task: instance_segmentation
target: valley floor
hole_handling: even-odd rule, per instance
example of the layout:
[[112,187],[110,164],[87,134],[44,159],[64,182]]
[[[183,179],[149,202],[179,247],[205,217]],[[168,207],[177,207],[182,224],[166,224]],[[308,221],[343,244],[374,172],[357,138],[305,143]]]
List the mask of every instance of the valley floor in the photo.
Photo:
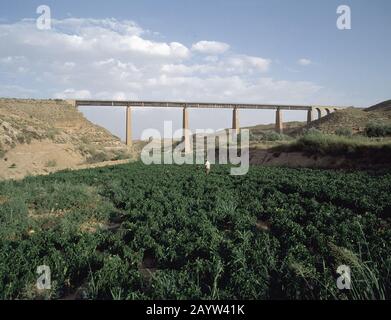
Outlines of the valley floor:
[[[213,166],[210,174],[206,176],[202,166],[146,165],[135,163],[76,171],[61,172],[17,181],[0,181],[0,299],[51,298],[56,299],[389,299],[391,295],[391,258],[389,250],[391,243],[390,217],[391,211],[391,171],[344,171],[261,167],[253,166],[245,176],[229,176],[229,166]],[[352,273],[352,290],[339,290],[336,284],[337,270],[340,265],[350,266]],[[36,289],[37,269],[42,264],[51,269],[51,290]]]

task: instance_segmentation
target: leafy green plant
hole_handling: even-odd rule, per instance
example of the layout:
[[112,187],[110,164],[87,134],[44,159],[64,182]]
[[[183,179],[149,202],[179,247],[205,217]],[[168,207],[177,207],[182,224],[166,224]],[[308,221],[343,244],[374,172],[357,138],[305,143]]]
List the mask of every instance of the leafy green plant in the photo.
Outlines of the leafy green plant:
[[[229,176],[229,165],[216,165],[208,177],[195,166],[164,165],[148,166],[137,163],[77,171],[58,172],[49,176],[29,177],[21,181],[0,182],[0,299],[12,299],[41,298],[32,285],[36,282],[36,266],[44,264],[50,266],[54,285],[45,298],[55,299],[71,296],[82,299],[390,299],[391,291],[389,248],[391,244],[390,218],[391,196],[391,172],[347,172],[324,170],[252,167],[246,176]],[[345,263],[352,268],[353,289],[348,292],[336,288],[337,267]],[[100,227],[91,227],[98,223]]]

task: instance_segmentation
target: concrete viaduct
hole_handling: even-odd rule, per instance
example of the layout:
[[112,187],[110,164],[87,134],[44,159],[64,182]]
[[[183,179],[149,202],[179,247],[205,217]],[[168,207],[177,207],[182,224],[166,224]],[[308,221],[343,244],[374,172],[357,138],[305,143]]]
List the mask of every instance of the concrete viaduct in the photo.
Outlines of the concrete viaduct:
[[101,106],[120,107],[126,107],[126,144],[131,147],[132,143],[131,108],[155,107],[160,108],[183,108],[183,124],[184,134],[183,138],[186,147],[189,144],[190,138],[186,133],[186,129],[189,129],[189,120],[188,109],[191,108],[229,109],[233,109],[232,124],[232,128],[238,132],[240,130],[239,121],[239,115],[238,111],[241,109],[251,109],[272,110],[276,110],[276,117],[275,128],[276,132],[281,133],[283,132],[283,123],[282,110],[302,110],[307,111],[307,123],[313,122],[313,112],[317,111],[317,119],[321,118],[323,114],[327,115],[342,108],[337,106],[321,106],[299,105],[283,105],[261,104],[242,104],[220,103],[198,103],[176,102],[142,101],[120,101],[98,100],[69,100],[75,107],[84,106],[92,106],[97,107]]

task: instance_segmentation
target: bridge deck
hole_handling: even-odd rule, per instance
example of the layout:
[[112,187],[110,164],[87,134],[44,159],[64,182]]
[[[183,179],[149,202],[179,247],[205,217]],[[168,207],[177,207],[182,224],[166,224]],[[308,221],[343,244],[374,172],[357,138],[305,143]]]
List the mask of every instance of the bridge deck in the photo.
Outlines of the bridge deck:
[[181,108],[185,107],[190,108],[201,108],[224,109],[271,109],[292,110],[310,110],[314,108],[325,109],[340,109],[345,107],[337,106],[297,105],[288,105],[266,104],[242,104],[220,103],[208,103],[204,102],[200,103],[196,102],[173,102],[151,101],[128,101],[94,100],[76,100],[75,103],[76,106],[103,106],[124,107],[128,106],[135,107],[148,107],[171,108]]

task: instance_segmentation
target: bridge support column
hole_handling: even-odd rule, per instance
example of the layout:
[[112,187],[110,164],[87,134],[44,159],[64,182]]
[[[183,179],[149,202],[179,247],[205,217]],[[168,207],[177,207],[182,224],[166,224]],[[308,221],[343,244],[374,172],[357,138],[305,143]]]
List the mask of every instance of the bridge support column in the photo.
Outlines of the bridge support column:
[[313,120],[313,110],[311,109],[309,109],[307,113],[307,124],[310,124]]
[[322,116],[322,110],[319,108],[315,109],[317,110],[318,119],[320,119]]
[[238,111],[235,107],[233,110],[232,123],[232,128],[234,133],[238,134],[240,130],[239,117]]
[[190,148],[190,141],[189,122],[189,118],[188,111],[186,107],[184,107],[183,110],[183,133],[182,142],[184,142],[184,149],[185,153],[187,153],[191,151]]
[[282,113],[280,108],[277,108],[276,112],[276,116],[275,131],[280,134],[284,133],[283,132],[283,124]]
[[69,104],[70,104],[74,107],[77,107],[76,100],[64,100]]
[[131,117],[131,107],[126,107],[126,144],[127,146],[131,146],[132,144],[132,134]]
[[325,109],[327,114],[328,116],[331,112],[330,109],[327,108]]

